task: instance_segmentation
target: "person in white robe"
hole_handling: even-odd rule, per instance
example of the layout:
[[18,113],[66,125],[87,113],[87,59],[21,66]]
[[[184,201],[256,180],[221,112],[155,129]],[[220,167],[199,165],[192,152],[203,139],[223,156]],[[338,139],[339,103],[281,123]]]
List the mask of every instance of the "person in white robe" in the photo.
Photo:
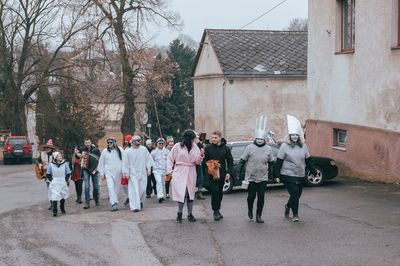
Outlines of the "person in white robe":
[[156,147],[151,153],[152,158],[154,162],[153,171],[154,176],[156,180],[156,184],[157,196],[159,203],[161,203],[165,200],[164,197],[164,177],[166,176],[167,172],[167,157],[169,153],[169,150],[164,147],[165,140],[163,138],[159,138],[156,143],[158,143]]
[[130,209],[134,212],[139,212],[143,208],[143,204],[146,194],[147,176],[151,174],[151,169],[153,165],[153,161],[151,156],[146,147],[141,145],[141,136],[135,135],[132,139],[132,147],[125,150],[123,154],[123,176],[128,178],[128,183],[129,203]]
[[97,170],[99,171],[99,175],[102,180],[106,180],[109,195],[109,199],[111,206],[111,211],[118,211],[118,195],[121,187],[122,165],[122,148],[117,145],[115,137],[109,137],[107,140],[107,148],[104,149],[101,154]]
[[65,207],[65,199],[67,199],[69,195],[68,183],[71,173],[71,171],[69,167],[68,162],[63,159],[61,153],[55,151],[53,154],[54,161],[47,167],[46,174],[49,181],[50,181],[48,193],[50,199],[52,203],[53,211],[53,216],[57,216],[58,211],[57,208],[58,201],[60,201],[60,209],[62,213],[66,214]]

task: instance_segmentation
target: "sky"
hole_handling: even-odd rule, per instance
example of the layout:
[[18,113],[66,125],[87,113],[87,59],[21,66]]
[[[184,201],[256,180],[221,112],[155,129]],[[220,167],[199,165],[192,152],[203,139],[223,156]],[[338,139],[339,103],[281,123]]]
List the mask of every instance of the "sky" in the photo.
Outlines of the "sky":
[[[155,36],[152,42],[160,46],[167,45],[181,34],[188,35],[197,42],[200,42],[204,29],[239,29],[251,21],[269,10],[284,0],[182,0],[170,0],[170,9],[176,12],[178,12],[184,24],[183,28],[180,32],[176,30],[171,30],[167,28],[159,28],[149,29],[149,34]],[[285,2],[267,14],[243,29],[258,29],[281,30],[288,26],[289,21],[293,18],[307,18],[308,14],[308,0],[286,0]]]

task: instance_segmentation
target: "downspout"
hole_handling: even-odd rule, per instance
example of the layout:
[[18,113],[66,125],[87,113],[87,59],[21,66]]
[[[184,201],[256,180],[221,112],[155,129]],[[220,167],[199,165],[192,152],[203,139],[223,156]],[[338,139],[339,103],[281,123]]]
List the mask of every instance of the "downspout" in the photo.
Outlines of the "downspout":
[[223,137],[227,138],[226,137],[226,105],[225,107],[226,103],[225,97],[226,95],[225,89],[226,91],[226,79],[224,79],[224,81],[222,85],[222,131]]

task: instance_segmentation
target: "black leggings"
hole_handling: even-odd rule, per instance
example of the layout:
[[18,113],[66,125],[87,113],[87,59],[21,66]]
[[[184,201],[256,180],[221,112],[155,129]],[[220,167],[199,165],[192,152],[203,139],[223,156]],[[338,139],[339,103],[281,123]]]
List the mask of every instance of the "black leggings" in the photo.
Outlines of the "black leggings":
[[248,207],[248,211],[251,212],[253,211],[253,205],[256,197],[257,195],[257,206],[256,215],[257,215],[261,216],[263,209],[265,198],[265,194],[267,185],[267,181],[263,181],[258,183],[251,181],[248,186],[248,195],[247,199]]
[[83,180],[79,180],[74,182],[75,183],[75,187],[76,193],[78,199],[81,199],[82,193],[82,186]]
[[302,187],[303,187],[302,183],[288,182],[284,182],[285,186],[290,196],[287,203],[287,207],[292,209],[293,214],[294,216],[298,216],[299,200],[301,196],[302,192]]

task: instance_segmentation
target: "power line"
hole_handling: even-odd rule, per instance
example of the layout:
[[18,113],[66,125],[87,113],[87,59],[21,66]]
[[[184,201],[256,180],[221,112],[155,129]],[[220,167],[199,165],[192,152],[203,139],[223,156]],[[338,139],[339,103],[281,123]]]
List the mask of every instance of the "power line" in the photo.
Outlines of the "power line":
[[239,29],[242,29],[246,27],[256,21],[264,16],[273,10],[281,5],[288,0],[284,0],[282,1],[270,9],[259,16],[248,23]]

